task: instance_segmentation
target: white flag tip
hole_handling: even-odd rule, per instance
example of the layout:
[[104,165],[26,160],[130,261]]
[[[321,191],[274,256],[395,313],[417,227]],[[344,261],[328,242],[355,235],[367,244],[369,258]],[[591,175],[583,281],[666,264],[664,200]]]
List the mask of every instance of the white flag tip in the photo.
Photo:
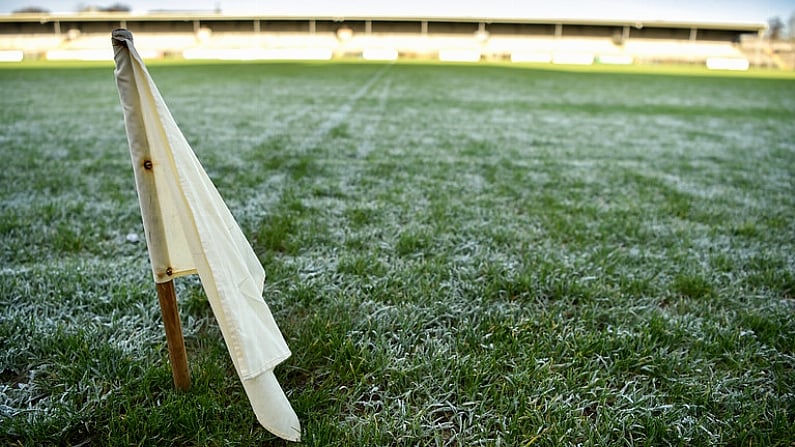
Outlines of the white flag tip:
[[122,28],[119,28],[112,31],[112,38],[125,39],[129,40],[133,40],[133,36],[131,32],[126,29]]
[[272,370],[270,370],[250,379],[242,380],[243,384],[258,420],[262,426],[274,434],[284,439],[296,442],[300,441],[301,433],[300,422],[276,378]]

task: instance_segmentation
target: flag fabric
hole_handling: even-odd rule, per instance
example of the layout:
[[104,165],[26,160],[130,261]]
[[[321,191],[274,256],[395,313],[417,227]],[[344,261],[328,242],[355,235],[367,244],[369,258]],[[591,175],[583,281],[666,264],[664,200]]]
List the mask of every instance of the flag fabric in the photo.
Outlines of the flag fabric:
[[161,283],[183,275],[198,273],[237,372],[259,422],[272,433],[287,440],[298,441],[300,437],[300,423],[273,372],[276,366],[290,356],[290,351],[262,295],[265,273],[256,255],[218,192],[175,122],[133,44],[132,33],[119,28],[111,33],[116,66],[115,75],[124,115],[125,126],[132,159],[147,244],[155,281]]

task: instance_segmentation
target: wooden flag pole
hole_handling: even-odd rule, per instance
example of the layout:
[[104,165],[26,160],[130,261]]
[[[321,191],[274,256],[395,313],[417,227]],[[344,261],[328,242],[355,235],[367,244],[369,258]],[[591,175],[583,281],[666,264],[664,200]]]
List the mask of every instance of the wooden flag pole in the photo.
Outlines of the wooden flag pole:
[[173,280],[162,283],[156,283],[158,298],[163,318],[174,384],[177,389],[186,391],[190,388],[191,384],[186,351],[177,304],[177,299]]
[[142,106],[133,66],[133,58],[130,54],[133,34],[123,29],[117,29],[112,32],[112,41],[116,66],[115,73],[121,101],[125,116],[125,127],[127,132],[144,226],[147,231],[147,245],[156,278],[165,280],[161,282],[156,280],[156,288],[164,324],[174,384],[178,390],[187,391],[191,385],[187,357],[177,304],[177,299],[172,277],[172,270],[167,245],[166,224],[162,216],[154,173],[155,164],[153,163],[142,112]]

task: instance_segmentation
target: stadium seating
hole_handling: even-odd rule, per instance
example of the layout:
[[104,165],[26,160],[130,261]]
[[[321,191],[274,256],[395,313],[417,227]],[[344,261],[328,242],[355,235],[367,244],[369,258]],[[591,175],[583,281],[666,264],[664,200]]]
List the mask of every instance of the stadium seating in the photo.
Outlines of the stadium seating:
[[632,39],[625,44],[625,53],[640,61],[649,62],[666,62],[677,61],[697,63],[704,63],[709,57],[738,58],[744,58],[742,52],[731,43],[715,42],[694,42],[683,40],[663,40],[641,39]]
[[43,52],[47,50],[59,47],[64,38],[54,35],[2,35],[0,38],[0,50],[18,50],[27,53]]
[[[620,32],[573,26],[572,36],[560,31],[560,25],[553,34],[541,25],[514,26],[506,25],[490,34],[486,25],[471,22],[459,24],[444,22],[378,22],[378,26],[352,23],[352,27],[331,22],[307,25],[306,32],[294,24],[252,26],[251,31],[238,24],[200,24],[197,20],[192,26],[147,24],[144,31],[138,32],[132,27],[139,50],[145,58],[172,57],[191,59],[327,59],[333,57],[360,57],[372,60],[393,60],[398,57],[437,58],[444,61],[510,60],[516,62],[571,64],[614,64],[682,62],[704,64],[712,68],[729,67],[736,69],[747,67],[749,61],[738,44],[727,41],[682,39],[683,31],[677,28],[676,37],[641,36],[624,39]],[[52,59],[110,60],[112,56],[107,33],[84,32],[71,28],[59,34],[0,34],[0,61],[42,58]],[[756,51],[755,63],[759,63],[761,51]]]

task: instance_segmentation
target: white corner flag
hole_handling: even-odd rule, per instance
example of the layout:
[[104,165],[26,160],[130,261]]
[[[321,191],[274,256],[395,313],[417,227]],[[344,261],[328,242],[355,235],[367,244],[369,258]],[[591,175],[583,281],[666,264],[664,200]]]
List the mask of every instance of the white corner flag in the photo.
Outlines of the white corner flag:
[[156,283],[165,283],[178,276],[198,273],[236,369],[259,422],[269,431],[282,438],[293,441],[300,441],[300,422],[272,372],[276,366],[290,356],[290,351],[262,295],[265,273],[249,243],[175,122],[133,44],[132,33],[121,28],[111,33],[116,66],[115,75],[124,115],[125,125],[134,170],[149,254]]

